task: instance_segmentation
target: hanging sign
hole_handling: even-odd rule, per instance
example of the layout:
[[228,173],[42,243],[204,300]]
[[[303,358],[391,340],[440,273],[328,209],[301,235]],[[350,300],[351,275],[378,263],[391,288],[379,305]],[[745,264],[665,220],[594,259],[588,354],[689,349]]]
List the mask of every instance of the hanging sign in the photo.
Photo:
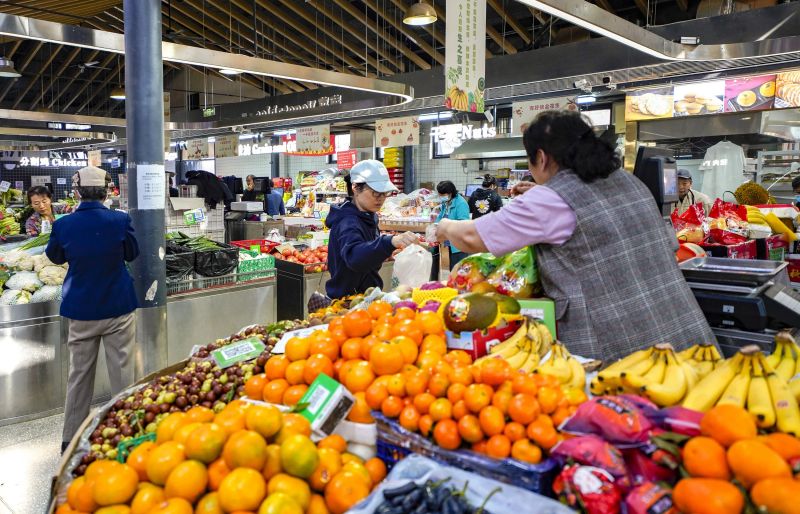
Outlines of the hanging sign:
[[324,124],[322,125],[317,125],[301,127],[297,128],[296,139],[296,151],[300,154],[306,153],[311,154],[319,154],[327,151],[332,148],[332,143],[330,135],[330,124]]
[[647,120],[673,117],[674,109],[674,91],[672,86],[665,87],[639,90],[630,92],[626,96],[625,122],[633,121]]
[[51,182],[51,176],[31,176],[31,186],[44,186]]
[[579,107],[575,102],[575,97],[559,97],[519,102],[512,103],[512,135],[517,136],[522,135],[527,126],[536,116],[539,112],[550,110],[562,110],[579,111]]
[[445,107],[459,111],[484,112],[486,28],[485,24],[486,12],[486,2],[482,0],[447,0],[445,78]]
[[217,136],[214,145],[214,152],[215,158],[233,157],[238,156],[239,143],[238,139],[238,135],[234,134],[235,135]]
[[348,170],[352,168],[355,164],[357,160],[357,150],[347,150],[345,151],[337,152],[336,156],[337,160],[337,168],[340,170]]
[[760,76],[731,79],[725,81],[725,104],[724,108],[725,112],[732,112],[762,110],[772,109],[774,104],[776,88],[776,75],[764,75]]
[[183,160],[197,160],[206,159],[211,156],[209,144],[207,138],[188,140],[186,143],[187,147],[183,153]]
[[418,145],[420,141],[420,127],[417,115],[407,117],[383,119],[376,120],[376,140],[379,147],[397,147]]
[[722,113],[723,108],[726,86],[724,79],[714,81],[698,82],[675,86],[673,96],[675,117]]
[[774,104],[776,108],[789,108],[800,107],[800,71],[791,71],[778,74],[777,79],[777,87],[776,98]]

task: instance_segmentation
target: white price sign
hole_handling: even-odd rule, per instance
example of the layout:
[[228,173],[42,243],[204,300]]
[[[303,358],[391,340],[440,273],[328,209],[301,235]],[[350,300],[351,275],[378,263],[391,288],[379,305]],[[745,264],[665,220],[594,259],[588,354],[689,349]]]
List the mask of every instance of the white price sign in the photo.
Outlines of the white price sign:
[[166,178],[163,164],[157,164],[145,165],[139,164],[136,168],[137,179],[136,177],[138,208],[140,210],[148,210],[163,209],[165,206],[166,194]]
[[10,182],[6,181],[1,181],[0,184],[0,192],[4,192],[8,191],[11,185]]

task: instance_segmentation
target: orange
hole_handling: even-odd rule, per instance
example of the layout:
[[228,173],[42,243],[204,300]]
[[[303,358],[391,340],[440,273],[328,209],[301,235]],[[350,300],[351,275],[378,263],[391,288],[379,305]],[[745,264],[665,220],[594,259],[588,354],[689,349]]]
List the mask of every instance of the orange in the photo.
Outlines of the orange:
[[119,467],[120,463],[115,460],[98,459],[89,465],[86,470],[85,475],[87,482],[92,482],[101,475],[112,471]]
[[470,412],[465,403],[464,400],[460,400],[453,405],[453,417],[455,420],[459,420]]
[[343,330],[344,324],[343,316],[336,316],[331,319],[328,323],[328,330],[330,331],[339,330]]
[[369,473],[373,484],[379,484],[386,477],[387,473],[387,469],[385,463],[380,459],[375,457],[366,461],[364,465]]
[[426,437],[429,435],[433,426],[433,421],[430,415],[426,414],[421,416],[418,425],[420,434]]
[[[186,420],[190,423],[202,423],[209,422],[213,421],[215,415],[214,411],[206,407],[200,406],[196,406],[186,411]],[[254,398],[258,399],[258,395]]]
[[430,406],[436,399],[432,394],[426,392],[417,395],[414,397],[413,402],[414,407],[423,415],[428,414]]
[[782,456],[787,461],[800,457],[800,439],[788,434],[777,432],[768,435],[762,439],[762,442]]
[[282,443],[288,436],[295,434],[301,434],[310,436],[312,431],[310,423],[306,418],[299,414],[293,413],[283,415],[283,426],[281,430],[274,439],[274,442],[278,444]]
[[561,405],[550,415],[552,419],[555,426],[559,426],[568,418],[572,415],[572,411],[571,411],[569,406],[565,406]]
[[150,510],[148,514],[193,514],[194,512],[192,505],[184,499],[180,498],[172,498],[166,500],[159,504],[152,510]]
[[[204,423],[191,432],[186,439],[184,451],[188,459],[193,459],[207,464],[212,462],[218,458],[227,439],[227,434],[224,429],[214,423]],[[252,408],[247,411],[254,410]]]
[[263,400],[270,403],[281,404],[283,399],[283,395],[290,385],[284,378],[270,380],[265,386],[262,392]]
[[325,501],[329,510],[333,514],[343,514],[349,510],[353,506],[368,496],[370,492],[369,486],[352,472],[341,472],[333,477],[325,489]]
[[283,355],[276,355],[270,357],[265,366],[265,375],[269,380],[273,380],[285,378],[285,372],[290,362],[287,356]]
[[586,393],[582,389],[576,388],[569,388],[564,391],[564,395],[568,402],[572,406],[576,406],[581,404],[588,400]]
[[471,450],[474,452],[486,455],[486,451],[487,441],[486,439],[483,439],[475,443],[471,446]]
[[344,384],[352,393],[366,391],[367,389],[375,379],[375,374],[370,362],[364,361],[354,361],[354,362],[346,376]]
[[349,338],[342,344],[341,349],[341,357],[346,360],[361,359],[361,347],[363,342],[363,338]]
[[380,301],[376,301],[371,303],[367,309],[367,311],[372,318],[372,319],[376,320],[380,319],[384,315],[391,315],[392,311],[392,306],[387,302]]
[[554,446],[558,441],[558,434],[553,425],[546,422],[540,422],[537,417],[537,421],[535,421],[528,426],[526,431],[528,438],[547,451]]
[[250,398],[259,399],[261,398],[262,392],[268,380],[266,374],[262,374],[254,375],[246,381],[245,386],[245,395]]
[[467,414],[458,420],[458,426],[459,434],[463,440],[469,443],[475,443],[483,439],[484,435],[481,429],[479,419],[475,416],[471,414]]
[[429,377],[427,372],[415,368],[415,369],[406,374],[406,388],[405,395],[413,397],[426,391],[428,385]]
[[202,425],[201,423],[197,422],[191,422],[180,427],[174,434],[172,440],[181,444],[181,445],[185,445],[187,439],[191,433]]
[[481,367],[481,382],[491,386],[496,386],[501,384],[511,376],[511,368],[507,361],[501,358],[492,358],[485,361]]
[[762,480],[751,489],[751,497],[755,505],[759,512],[789,513],[796,514],[800,509],[797,500],[800,495],[800,482],[794,479],[786,478],[773,478]]
[[511,421],[505,425],[503,432],[504,435],[506,435],[512,443],[523,439],[527,438],[526,430],[525,426],[515,421]]
[[99,506],[103,506],[127,503],[131,500],[136,492],[139,481],[138,473],[131,467],[127,465],[120,465],[94,478],[93,493],[93,499]]
[[414,320],[403,320],[392,327],[392,333],[393,337],[404,336],[408,338],[414,342],[417,347],[423,342],[424,336],[423,331],[419,323]]
[[367,389],[365,393],[365,398],[368,405],[371,409],[376,410],[380,409],[382,403],[389,395],[387,386],[377,383],[372,383]]
[[397,373],[393,375],[389,375],[389,379],[387,385],[387,389],[390,395],[396,395],[394,396],[404,397],[406,393],[406,379],[401,373]]
[[345,452],[346,453],[342,453],[341,457],[343,465],[348,463],[350,462],[363,463],[363,459],[360,457],[356,455],[351,453]]
[[212,492],[203,496],[196,505],[195,514],[224,514],[221,507],[218,493]]
[[267,447],[267,459],[262,472],[263,477],[268,481],[274,476],[282,472],[282,468],[280,454],[280,446],[277,444],[272,444]]
[[404,362],[406,364],[413,364],[417,359],[419,352],[419,347],[417,343],[409,337],[403,336],[399,336],[391,339],[391,344],[397,345],[400,349],[402,353]]
[[441,420],[452,418],[452,404],[447,398],[438,398],[429,406],[429,413],[434,422],[437,422]]
[[402,352],[398,346],[386,343],[379,343],[371,348],[369,356],[369,361],[373,372],[378,376],[385,375],[389,375],[400,372],[404,363],[404,358]]
[[222,481],[227,474],[231,472],[225,463],[224,459],[220,458],[215,461],[208,466],[209,481],[208,486],[211,491],[217,491]]
[[291,385],[297,385],[305,383],[304,375],[306,360],[297,360],[288,365],[286,372],[286,378],[287,382]]
[[742,493],[737,486],[727,481],[717,479],[695,478],[687,478],[679,481],[673,491],[673,501],[676,508],[681,512],[689,513],[740,514],[746,505]]
[[482,409],[479,414],[479,419],[482,431],[488,436],[501,435],[505,427],[505,418],[501,410],[496,407],[490,405]]
[[520,372],[514,375],[512,381],[512,392],[515,394],[524,393],[535,397],[538,393],[538,386],[532,375]]
[[374,421],[371,414],[371,409],[366,400],[365,393],[363,392],[354,393],[355,402],[348,416],[347,420],[357,423],[373,423]]
[[524,393],[518,393],[513,397],[508,405],[508,416],[514,421],[526,425],[532,422],[538,417],[540,409],[538,400],[534,397]]
[[701,433],[716,440],[725,447],[729,447],[738,441],[755,438],[757,434],[757,427],[754,417],[743,408],[733,405],[717,405],[704,414],[700,424]]
[[440,360],[434,368],[434,373],[444,374],[448,378],[455,367],[445,360]]
[[443,419],[435,424],[433,431],[433,435],[434,439],[439,446],[447,450],[456,450],[461,444],[461,438],[459,432],[457,423],[451,419]]
[[431,335],[439,335],[444,333],[444,325],[441,317],[437,312],[424,311],[417,314],[416,318],[426,336]]
[[234,433],[245,428],[245,416],[243,411],[235,409],[227,409],[217,414],[213,422],[223,428],[229,436]]
[[517,460],[531,464],[538,464],[542,459],[542,452],[540,448],[526,439],[521,439],[514,441],[511,450],[511,457]]
[[735,478],[748,489],[761,480],[769,478],[792,478],[792,472],[785,460],[776,452],[758,440],[739,440],[731,445],[727,452],[727,461]]
[[504,415],[508,414],[508,410],[513,396],[511,392],[507,391],[496,391],[492,397],[491,405],[497,407]]
[[446,339],[441,335],[435,334],[425,335],[419,349],[420,353],[427,352],[431,352],[443,357],[447,352],[447,344]]
[[71,508],[80,512],[91,512],[95,510],[97,506],[93,498],[93,483],[87,484],[86,476],[76,477],[70,485],[67,492],[67,501]]
[[685,444],[682,454],[683,464],[689,474],[694,477],[715,478],[726,480],[730,480],[731,474],[727,461],[727,457],[725,448],[715,440],[709,437],[699,436],[691,439]]
[[409,431],[416,432],[418,429],[420,414],[412,404],[408,406],[404,407],[400,414],[399,418],[399,422],[402,427]]
[[279,432],[283,421],[283,415],[275,406],[253,405],[247,411],[245,418],[245,423],[248,430],[254,431],[266,439],[269,439]]
[[172,439],[174,433],[186,420],[186,414],[182,412],[176,412],[170,414],[159,423],[156,433],[156,443],[161,444]]
[[369,357],[372,347],[378,344],[389,341],[380,338],[374,335],[370,335],[362,340],[361,353],[361,359],[365,360],[369,360]]
[[396,396],[392,396],[390,395],[383,401],[381,407],[381,411],[384,416],[391,418],[397,418],[400,414],[404,406],[402,399]]
[[335,450],[340,453],[346,452],[347,448],[347,442],[341,435],[337,434],[333,434],[326,437],[319,441],[317,445],[318,449],[331,449]]
[[454,404],[463,399],[464,394],[466,390],[466,385],[459,383],[453,383],[448,387],[446,396],[449,401]]
[[166,499],[163,489],[157,486],[149,486],[139,489],[135,495],[131,504],[131,514],[149,514],[150,511]]
[[310,341],[308,338],[293,337],[286,343],[284,353],[290,362],[293,362],[307,359],[309,355]]
[[336,344],[339,349],[341,349],[342,344],[349,338],[343,328],[333,329],[329,329],[330,337],[332,341]]
[[220,485],[218,492],[221,507],[227,512],[231,512],[239,510],[250,511],[255,511],[259,506],[266,495],[267,491],[267,486],[263,476],[259,472],[249,468],[239,468],[233,470],[225,477]]
[[303,510],[307,509],[310,502],[311,494],[311,490],[307,482],[298,478],[285,474],[278,474],[268,481],[268,497],[276,493],[284,493],[294,500]]
[[434,373],[431,377],[428,384],[428,391],[435,396],[439,398],[445,397],[450,386],[450,382],[446,374],[440,373]]
[[484,384],[472,384],[466,388],[464,395],[464,400],[467,408],[473,413],[478,414],[480,411],[491,403],[494,392],[490,387]]
[[342,468],[341,452],[331,448],[327,447],[319,449],[319,463],[314,471],[309,478],[309,483],[314,490],[319,492],[323,492],[325,487],[330,481]]
[[558,388],[549,386],[539,387],[537,398],[541,411],[546,414],[549,414],[554,412],[558,406],[561,394]]
[[442,359],[442,354],[437,353],[429,350],[425,350],[420,352],[416,364],[420,369],[429,373],[432,373],[435,367]]
[[372,331],[372,320],[369,314],[364,310],[356,310],[350,312],[344,316],[343,323],[344,330],[348,337],[365,337]]
[[305,514],[330,514],[326,503],[324,497],[318,494],[313,494],[311,497],[309,506]]
[[288,437],[280,446],[281,466],[284,471],[290,475],[301,478],[308,478],[316,468],[319,463],[318,449],[308,436],[300,434],[295,434]]
[[470,354],[463,350],[451,350],[445,355],[444,359],[448,362],[455,367],[466,367],[472,364],[473,360]]
[[289,406],[294,406],[298,403],[308,390],[308,386],[304,384],[299,384],[288,387],[284,393],[282,400],[282,404]]
[[241,430],[231,435],[225,444],[223,449],[222,456],[228,468],[235,470],[236,468],[245,467],[257,470],[262,470],[266,461],[267,453],[266,451],[267,445],[263,437],[256,432],[249,430]]
[[157,485],[164,485],[170,472],[179,464],[185,460],[184,446],[174,441],[167,441],[152,450],[148,459],[146,468],[149,481]]
[[396,310],[394,317],[396,323],[407,320],[415,320],[417,315],[415,311],[409,308],[405,307],[401,307]]
[[147,477],[146,468],[147,460],[151,451],[155,448],[155,444],[150,441],[145,441],[134,448],[132,452],[128,456],[126,463],[137,472],[140,481],[146,481]]
[[500,459],[507,458],[511,452],[511,441],[504,435],[498,434],[491,437],[487,440],[486,451],[488,456]]
[[328,336],[324,338],[317,338],[309,345],[309,354],[312,356],[319,354],[326,356],[331,362],[331,363],[339,358],[339,345]]
[[466,387],[472,384],[474,380],[471,370],[466,366],[456,367],[449,375],[449,378],[451,382],[456,384],[460,384]]
[[387,323],[380,323],[380,322],[374,326],[371,335],[382,342],[387,342],[392,339],[393,336],[392,325]]
[[187,460],[176,466],[170,474],[166,482],[164,489],[166,498],[179,497],[193,503],[205,492],[208,481],[208,473],[205,466],[198,461],[192,460]]

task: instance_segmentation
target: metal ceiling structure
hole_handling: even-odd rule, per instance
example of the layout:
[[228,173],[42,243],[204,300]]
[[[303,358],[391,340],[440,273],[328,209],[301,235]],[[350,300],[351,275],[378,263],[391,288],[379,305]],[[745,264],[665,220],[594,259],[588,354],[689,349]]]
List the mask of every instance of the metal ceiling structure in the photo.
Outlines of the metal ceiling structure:
[[[162,29],[164,41],[369,77],[383,77],[440,66],[444,63],[445,0],[433,1],[439,20],[425,27],[404,26],[401,19],[411,0],[162,0]],[[0,108],[115,117],[124,116],[124,102],[109,99],[111,90],[122,85],[125,59],[109,52],[7,37],[0,39],[0,54],[12,59],[22,76],[17,79],[0,79]],[[487,59],[589,37],[585,31],[514,0],[487,0]],[[121,0],[0,0],[0,12],[121,33],[124,26]],[[669,23],[693,18],[700,7],[715,0],[596,0],[597,6],[640,25]],[[164,63],[165,84],[171,83],[172,97],[200,93],[214,103],[212,77],[218,82],[223,76],[219,72],[188,65]],[[246,74],[225,78],[249,92],[249,98],[315,89],[315,84]],[[181,81],[189,72],[202,77],[201,86]]]

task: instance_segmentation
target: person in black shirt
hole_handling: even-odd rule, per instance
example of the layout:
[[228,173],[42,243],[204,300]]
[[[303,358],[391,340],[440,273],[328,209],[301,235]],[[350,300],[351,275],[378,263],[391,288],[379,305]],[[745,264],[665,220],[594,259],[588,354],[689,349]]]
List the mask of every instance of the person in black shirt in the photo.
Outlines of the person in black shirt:
[[486,173],[482,184],[482,188],[476,190],[470,197],[468,203],[471,214],[473,219],[477,219],[486,214],[500,210],[503,206],[502,199],[496,191],[497,187],[496,178]]
[[255,190],[255,178],[253,174],[246,176],[246,186],[242,196],[242,201],[257,201],[257,196],[258,192]]

